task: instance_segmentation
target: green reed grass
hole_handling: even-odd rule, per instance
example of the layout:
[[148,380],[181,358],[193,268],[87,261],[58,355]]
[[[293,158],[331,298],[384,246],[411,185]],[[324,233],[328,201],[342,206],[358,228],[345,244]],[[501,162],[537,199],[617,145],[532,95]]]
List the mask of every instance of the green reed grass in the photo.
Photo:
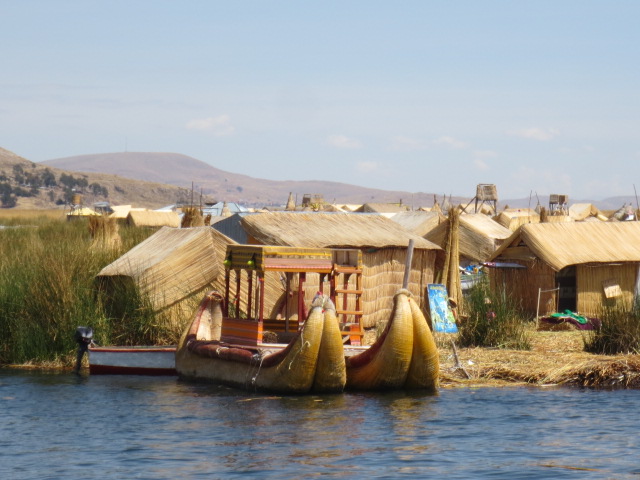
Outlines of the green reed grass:
[[466,317],[459,322],[458,344],[463,347],[490,347],[529,350],[531,347],[527,333],[526,320],[517,304],[502,291],[492,291],[487,280],[484,280],[472,287],[469,293],[465,298],[465,307]]
[[92,248],[86,221],[66,221],[62,218],[32,217],[2,219],[2,223],[10,227],[0,229],[0,364],[19,364],[27,362],[70,362],[77,347],[73,335],[77,326],[91,326],[106,343],[115,338],[127,339],[128,335],[134,336],[119,324],[129,322],[139,330],[141,325],[153,325],[157,320],[142,306],[145,302],[138,297],[118,299],[122,303],[132,302],[128,306],[120,308],[128,314],[118,317],[110,316],[94,286],[94,279],[99,271],[153,232],[133,228],[121,230],[122,246],[117,250]]
[[637,304],[631,307],[627,305],[617,304],[608,306],[604,306],[599,316],[601,323],[600,327],[591,331],[585,332],[584,337],[584,348],[587,352],[599,354],[623,354],[632,353],[636,354],[640,353],[640,306]]

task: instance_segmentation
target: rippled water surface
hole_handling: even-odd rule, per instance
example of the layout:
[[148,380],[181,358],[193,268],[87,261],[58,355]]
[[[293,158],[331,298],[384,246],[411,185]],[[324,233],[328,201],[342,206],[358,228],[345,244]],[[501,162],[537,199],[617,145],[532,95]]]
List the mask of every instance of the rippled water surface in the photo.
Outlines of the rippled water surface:
[[325,396],[273,396],[247,393],[213,385],[184,383],[171,377],[83,376],[0,370],[0,479],[35,479],[100,478],[104,479],[231,478],[295,478],[320,476],[332,478],[555,479],[640,479],[639,437],[640,423],[640,391],[598,391],[567,389],[492,388],[443,390],[437,395],[409,394],[349,394]]

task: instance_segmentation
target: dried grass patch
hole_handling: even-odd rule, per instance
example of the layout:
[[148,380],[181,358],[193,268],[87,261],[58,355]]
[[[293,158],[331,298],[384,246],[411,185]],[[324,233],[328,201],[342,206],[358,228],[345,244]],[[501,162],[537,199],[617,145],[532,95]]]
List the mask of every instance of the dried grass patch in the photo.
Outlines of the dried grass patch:
[[441,371],[440,382],[442,387],[471,386],[487,386],[528,385],[542,386],[561,385],[608,388],[640,388],[640,355],[599,355],[587,353],[583,349],[583,333],[579,331],[563,331],[551,332],[529,331],[532,348],[528,351],[482,348],[457,348],[458,365],[451,344],[451,340],[455,341],[455,336],[451,335],[438,334],[437,339],[440,352]]

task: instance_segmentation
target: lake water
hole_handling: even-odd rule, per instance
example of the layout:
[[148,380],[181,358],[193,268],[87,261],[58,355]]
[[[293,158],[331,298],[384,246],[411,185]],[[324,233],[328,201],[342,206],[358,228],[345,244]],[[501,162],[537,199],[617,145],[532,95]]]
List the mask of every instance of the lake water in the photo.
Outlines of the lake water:
[[81,376],[0,369],[0,479],[70,479],[287,478],[438,478],[449,479],[640,479],[640,414],[640,392],[518,388],[445,389],[434,395],[400,393],[386,394],[348,394],[324,396],[276,396],[245,393],[220,386],[184,383],[172,377]]

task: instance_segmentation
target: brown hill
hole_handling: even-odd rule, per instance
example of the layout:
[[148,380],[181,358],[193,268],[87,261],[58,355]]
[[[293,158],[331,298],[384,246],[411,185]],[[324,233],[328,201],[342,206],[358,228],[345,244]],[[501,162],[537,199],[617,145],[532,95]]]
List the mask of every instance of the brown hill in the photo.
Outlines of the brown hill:
[[[22,193],[31,192],[31,196],[11,194],[17,201],[16,208],[23,209],[64,208],[65,189],[60,182],[61,175],[65,175],[85,180],[88,185],[99,185],[102,192],[106,191],[107,195],[93,193],[91,188],[85,188],[79,189],[83,196],[83,203],[87,205],[101,201],[108,201],[113,205],[131,204],[137,207],[157,208],[180,201],[185,201],[190,198],[191,190],[176,186],[147,181],[142,181],[111,174],[95,172],[79,173],[75,171],[32,162],[6,149],[0,148],[0,184]],[[23,179],[30,176],[41,177],[46,170],[50,171],[56,179],[56,186],[45,186],[35,187]]]
[[[156,181],[191,189],[192,182],[196,182],[196,189],[219,200],[240,203],[253,206],[276,205],[285,205],[290,191],[299,196],[300,201],[303,194],[322,194],[327,202],[362,204],[362,203],[392,203],[401,202],[415,207],[432,205],[435,196],[431,193],[412,193],[404,191],[389,191],[367,188],[338,182],[318,181],[272,181],[224,171],[199,160],[184,155],[173,153],[124,152],[114,153],[85,155],[55,159],[41,163],[72,171],[109,173],[135,179]],[[451,200],[456,203],[470,200],[458,197]],[[442,203],[442,195],[438,199]]]

